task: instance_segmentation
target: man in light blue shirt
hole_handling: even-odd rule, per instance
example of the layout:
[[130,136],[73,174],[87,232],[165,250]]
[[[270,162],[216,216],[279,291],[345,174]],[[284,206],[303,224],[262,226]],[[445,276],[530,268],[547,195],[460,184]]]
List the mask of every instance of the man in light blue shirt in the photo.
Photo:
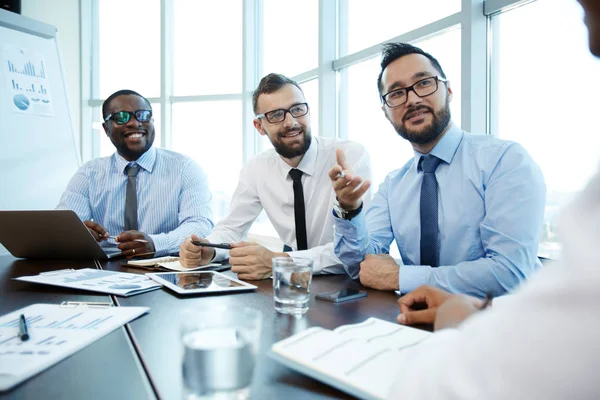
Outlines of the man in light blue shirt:
[[117,245],[125,256],[153,255],[158,256],[178,253],[180,243],[192,233],[206,235],[211,231],[214,225],[212,221],[211,195],[205,173],[193,160],[179,153],[152,147],[155,136],[151,105],[146,98],[131,90],[121,90],[108,97],[102,107],[104,123],[103,128],[117,150],[112,156],[92,160],[81,167],[71,180],[57,208],[73,210],[84,222],[94,237],[105,246]]
[[[515,287],[540,265],[537,258],[538,240],[542,229],[545,201],[545,185],[540,169],[520,145],[487,135],[474,135],[463,131],[451,123],[449,103],[452,98],[452,88],[437,60],[420,49],[407,44],[396,43],[385,46],[378,83],[385,115],[400,135],[412,144],[415,156],[404,167],[389,174],[379,189],[368,210],[363,211],[361,197],[370,186],[346,167],[343,152],[338,151],[338,163],[329,173],[338,201],[334,208],[335,220],[335,252],[347,268],[347,272],[366,286],[382,290],[398,290],[404,294],[425,283],[449,291],[483,297],[488,293],[500,295]],[[395,260],[387,254],[392,240],[396,240],[402,260]]]

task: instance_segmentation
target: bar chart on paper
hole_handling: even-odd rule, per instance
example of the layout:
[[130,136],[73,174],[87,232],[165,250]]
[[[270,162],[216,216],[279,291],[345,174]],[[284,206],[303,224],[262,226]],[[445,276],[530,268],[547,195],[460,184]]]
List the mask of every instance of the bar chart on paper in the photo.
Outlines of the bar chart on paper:
[[127,296],[143,293],[147,291],[159,289],[161,285],[155,282],[145,275],[110,271],[106,271],[87,268],[78,270],[48,271],[38,275],[32,276],[24,276],[15,279],[18,280],[36,283],[53,285],[99,292]]
[[9,90],[10,100],[14,106],[13,111],[21,113],[33,114],[49,116],[53,116],[53,108],[43,55],[38,53],[30,52],[24,49],[8,47],[2,47],[2,71],[7,79],[6,83]]
[[[0,391],[6,390],[88,345],[105,335],[148,311],[147,307],[113,307],[103,308],[73,307],[63,307],[59,305],[43,304],[36,304],[0,317],[0,376]],[[22,313],[25,317],[30,338],[26,341],[22,341],[19,335],[19,318]]]

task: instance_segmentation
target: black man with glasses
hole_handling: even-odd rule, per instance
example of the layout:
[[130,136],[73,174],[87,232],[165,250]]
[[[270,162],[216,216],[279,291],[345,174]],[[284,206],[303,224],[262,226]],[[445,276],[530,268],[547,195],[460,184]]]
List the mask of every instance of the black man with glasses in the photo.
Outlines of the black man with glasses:
[[208,234],[213,227],[211,197],[206,174],[191,158],[172,151],[153,147],[155,131],[151,105],[146,98],[131,90],[120,90],[107,98],[102,107],[104,131],[117,150],[112,156],[93,159],[81,167],[70,181],[57,208],[74,210],[96,239],[105,247],[118,247],[126,257],[143,256],[161,256],[178,253],[180,243],[192,233]]
[[[212,260],[219,261],[229,256],[229,261],[240,279],[255,280],[271,277],[271,259],[275,256],[303,257],[312,259],[314,273],[346,273],[333,250],[333,217],[331,210],[335,197],[326,172],[336,163],[336,148],[343,149],[352,168],[366,178],[370,177],[369,157],[363,146],[350,141],[324,137],[312,137],[311,131],[309,106],[300,87],[295,81],[278,74],[269,74],[262,79],[253,95],[254,125],[259,134],[267,137],[275,148],[267,150],[248,161],[241,171],[238,185],[234,193],[228,216],[218,222],[213,231],[206,239],[214,243],[227,242],[235,246],[231,251],[195,246],[188,240],[181,245],[181,262],[188,267],[206,264]],[[249,230],[263,209],[285,246],[282,252],[272,251],[260,245],[245,241]],[[196,235],[192,240],[201,240]],[[368,203],[369,192],[365,197]]]
[[[411,143],[415,155],[404,166],[388,175],[374,197],[370,208],[362,207],[362,190],[351,177],[351,168],[346,165],[341,154],[337,165],[328,173],[343,213],[335,217],[335,251],[353,277],[358,277],[365,286],[383,290],[394,290],[407,293],[422,285],[427,284],[450,292],[468,294],[483,298],[489,293],[495,296],[503,294],[518,285],[541,265],[537,257],[538,243],[542,228],[545,204],[545,183],[540,169],[521,145],[488,135],[478,135],[465,132],[452,123],[449,104],[453,95],[450,83],[437,60],[419,48],[404,43],[392,43],[384,47],[378,84],[384,114],[400,136]],[[389,255],[390,244],[395,240],[401,257],[398,261]]]

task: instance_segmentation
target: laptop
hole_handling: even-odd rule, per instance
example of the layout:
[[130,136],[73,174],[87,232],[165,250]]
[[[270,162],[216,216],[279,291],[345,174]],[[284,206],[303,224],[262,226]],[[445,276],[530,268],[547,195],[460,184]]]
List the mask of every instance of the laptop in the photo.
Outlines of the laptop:
[[34,211],[0,211],[0,243],[14,256],[19,258],[40,259],[99,259],[106,260],[120,256],[121,252],[117,247],[105,248],[100,246],[84,224],[72,210],[36,210]]

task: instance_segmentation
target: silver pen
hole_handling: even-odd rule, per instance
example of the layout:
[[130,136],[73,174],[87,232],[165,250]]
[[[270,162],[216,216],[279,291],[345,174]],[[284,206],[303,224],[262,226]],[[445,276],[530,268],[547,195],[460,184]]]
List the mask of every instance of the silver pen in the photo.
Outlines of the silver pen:
[[[142,243],[148,243],[148,241],[144,239],[134,239],[131,241]],[[112,239],[116,241],[117,240],[117,236],[108,236],[107,240],[108,239]]]

